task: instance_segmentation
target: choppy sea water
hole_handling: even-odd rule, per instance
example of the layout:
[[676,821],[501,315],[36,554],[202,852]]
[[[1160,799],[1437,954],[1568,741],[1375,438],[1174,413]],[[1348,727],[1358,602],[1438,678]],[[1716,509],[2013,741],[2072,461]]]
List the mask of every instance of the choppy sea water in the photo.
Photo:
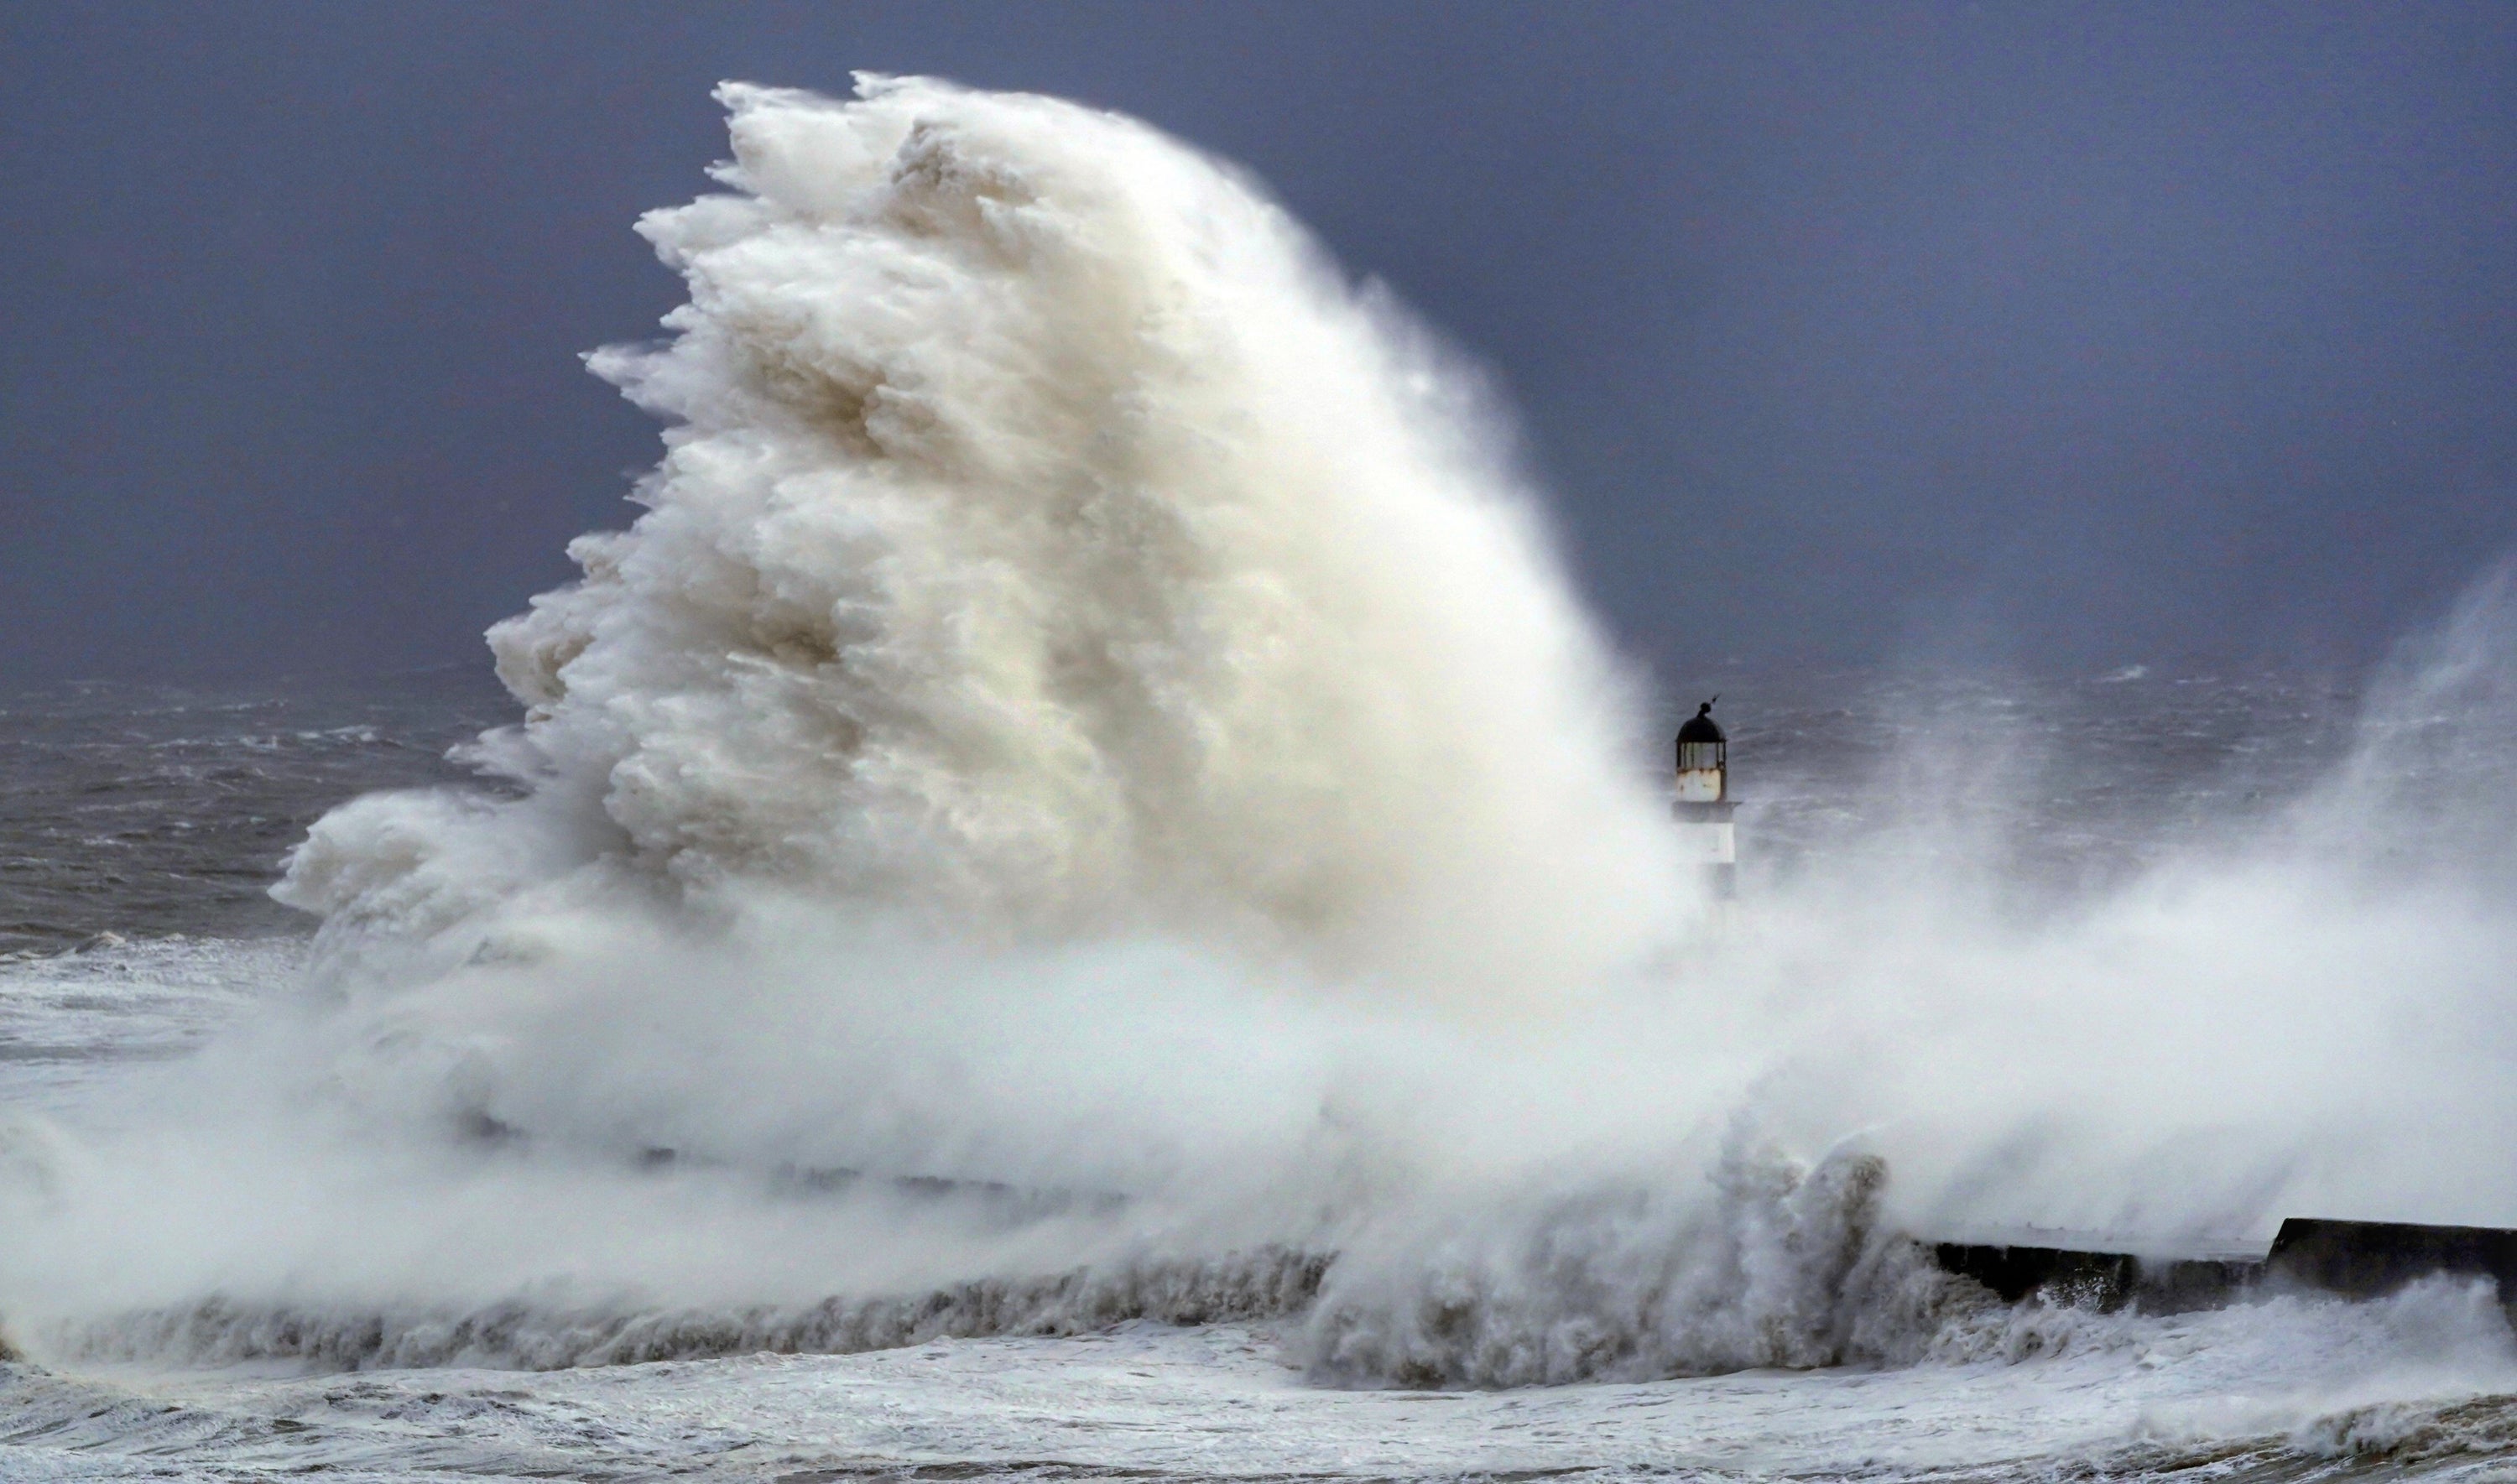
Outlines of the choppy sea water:
[[[2066,680],[1845,673],[1742,674],[1730,668],[1701,682],[1732,731],[1752,880],[1791,869],[1816,852],[1877,846],[1919,797],[1949,813],[1976,816],[2022,851],[2043,887],[2068,888],[2112,878],[2243,814],[2269,810],[2306,786],[2340,756],[2358,697],[2347,683],[2282,673],[2122,674]],[[457,666],[392,677],[229,691],[85,683],[0,698],[0,962],[39,958],[114,936],[235,940],[302,934],[311,924],[268,896],[282,857],[325,810],[365,791],[479,782],[448,750],[513,719],[514,702],[478,667]],[[1946,773],[1916,783],[1914,768],[1934,766],[1935,739],[1946,739]],[[1638,740],[1635,766],[1659,766],[1657,740]],[[1663,707],[1661,732],[1693,708],[1673,700]]]
[[[344,1479],[1056,1477],[1343,1478],[1583,1475],[1688,1478],[2125,1479],[2500,1478],[2517,1474],[2517,1348],[2495,1293],[2442,1281],[2375,1305],[2285,1294],[2219,1313],[2145,1317],[2035,1305],[1986,1318],[1917,1363],[1493,1390],[1351,1390],[1317,1385],[1285,1358],[1286,1314],[1201,1324],[1059,1324],[1053,1336],[904,1330],[888,1347],[856,1354],[740,1354],[535,1372],[489,1343],[440,1345],[437,1365],[338,1370],[268,1342],[248,1361],[144,1359],[0,1370],[0,1477],[14,1479],[339,1477]],[[0,1096],[70,1126],[110,1124],[127,1080],[183,1058],[262,1000],[290,992],[308,925],[262,896],[286,848],[314,816],[358,791],[463,779],[445,749],[504,715],[485,681],[459,671],[365,685],[211,696],[92,687],[12,698],[1,716],[10,952],[0,963]],[[2030,917],[2293,798],[2340,756],[2355,700],[2345,687],[2291,675],[2145,674],[2051,681],[1859,676],[1720,676],[1740,794],[1745,891],[1850,852],[1888,871],[1929,870],[1949,830],[1898,827],[1920,797],[2014,856],[2015,911]],[[1916,786],[1944,754],[1952,773]]]
[[505,699],[476,667],[460,667],[369,681],[318,682],[233,692],[91,682],[0,698],[0,958],[53,954],[108,933],[234,939],[302,932],[304,919],[272,902],[267,893],[279,858],[323,811],[360,791],[459,781],[468,775],[446,760],[448,748],[506,717]]

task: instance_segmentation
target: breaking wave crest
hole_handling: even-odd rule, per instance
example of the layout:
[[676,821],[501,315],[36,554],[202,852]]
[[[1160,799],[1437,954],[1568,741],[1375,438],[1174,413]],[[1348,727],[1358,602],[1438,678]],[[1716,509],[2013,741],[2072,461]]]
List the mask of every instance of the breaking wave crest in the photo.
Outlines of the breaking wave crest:
[[1724,1162],[1709,1208],[1683,1184],[1593,1193],[1528,1212],[1481,1211],[1477,1223],[1389,1251],[1356,1252],[1335,1267],[1301,1338],[1310,1371],[1317,1378],[1422,1386],[1510,1386],[1701,1375],[1760,1367],[1803,1369],[1863,1361],[1909,1362],[1926,1352],[1942,1321],[1988,1298],[1979,1286],[1941,1271],[1913,1240],[1880,1227],[1878,1198],[1888,1171],[1876,1156],[1836,1156],[1809,1168],[1770,1150]]
[[46,1337],[48,1352],[86,1359],[167,1360],[206,1366],[279,1359],[330,1371],[461,1366],[537,1371],[756,1354],[846,1354],[917,1345],[945,1337],[1076,1336],[1141,1319],[1177,1326],[1276,1318],[1301,1309],[1317,1292],[1325,1257],[1276,1249],[1183,1263],[1147,1263],[1106,1271],[1087,1268],[1037,1280],[969,1280],[915,1296],[719,1309],[643,1307],[633,1302],[576,1306],[546,1298],[513,1297],[467,1310],[413,1308],[389,1311],[255,1305],[213,1295],[190,1306],[79,1322]]

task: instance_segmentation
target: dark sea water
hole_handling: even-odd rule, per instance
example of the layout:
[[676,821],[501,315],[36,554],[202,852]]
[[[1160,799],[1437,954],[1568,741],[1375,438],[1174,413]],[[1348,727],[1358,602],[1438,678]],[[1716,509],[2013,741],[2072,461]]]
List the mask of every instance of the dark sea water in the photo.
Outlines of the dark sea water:
[[[2330,678],[2271,669],[2154,673],[2136,666],[2111,675],[2050,676],[1850,671],[1715,676],[1700,686],[1728,726],[1744,876],[1751,885],[1825,855],[1857,852],[1895,869],[1923,863],[1955,840],[2007,859],[2025,903],[2107,887],[2146,866],[2282,808],[2326,775],[2349,749],[2359,710],[2359,688]],[[1693,706],[1672,703],[1660,714],[1667,733]]]
[[[2347,742],[2356,696],[2347,685],[2272,672],[2039,678],[1841,672],[1779,675],[1728,669],[1701,683],[1730,733],[1745,875],[1752,884],[1827,853],[1858,849],[1881,857],[1944,848],[1946,830],[1896,828],[1969,820],[2017,857],[2023,887],[2047,895],[2102,885],[2238,819],[2278,807],[2331,766]],[[247,938],[302,933],[313,923],[267,896],[286,853],[322,812],[364,791],[444,784],[486,785],[447,753],[518,713],[482,664],[397,675],[220,690],[81,682],[0,698],[0,954],[56,954],[101,935]],[[1637,768],[1664,767],[1657,738],[1637,741]],[[1657,711],[1666,735],[1693,705],[1671,699]]]
[[218,691],[84,682],[0,697],[0,955],[55,953],[109,932],[124,936],[256,937],[306,931],[312,923],[268,898],[282,857],[320,813],[363,791],[459,782],[470,776],[445,757],[449,747],[511,716],[514,708],[481,665],[468,665],[385,677]]

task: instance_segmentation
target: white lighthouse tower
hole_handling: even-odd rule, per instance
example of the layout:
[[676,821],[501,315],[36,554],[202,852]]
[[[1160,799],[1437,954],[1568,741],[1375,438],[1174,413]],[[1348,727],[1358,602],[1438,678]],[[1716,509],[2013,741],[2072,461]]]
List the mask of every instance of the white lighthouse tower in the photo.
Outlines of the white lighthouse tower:
[[1676,737],[1676,790],[1672,811],[1684,859],[1702,869],[1714,898],[1725,901],[1735,896],[1736,855],[1732,820],[1735,805],[1728,792],[1727,737],[1710,715],[1718,697],[1701,704],[1695,716],[1683,723]]

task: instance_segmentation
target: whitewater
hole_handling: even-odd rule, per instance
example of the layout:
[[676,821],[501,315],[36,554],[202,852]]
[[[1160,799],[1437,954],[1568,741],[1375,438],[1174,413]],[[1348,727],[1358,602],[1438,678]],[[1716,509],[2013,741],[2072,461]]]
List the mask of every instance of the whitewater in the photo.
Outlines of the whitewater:
[[[1919,1239],[2044,1229],[2175,1249],[2260,1247],[2285,1214],[2517,1226],[2517,576],[2488,573],[2327,713],[2298,694],[2119,676],[2058,735],[2052,690],[1984,678],[1870,682],[1810,713],[1891,720],[1860,768],[1769,773],[1744,899],[1711,903],[1671,848],[1660,705],[1571,589],[1489,381],[1383,289],[1353,284],[1256,182],[1136,122],[1054,100],[868,76],[850,101],[731,83],[721,190],[638,224],[689,291],[656,342],[596,351],[587,363],[664,425],[635,524],[571,544],[582,575],[488,635],[508,712],[455,750],[459,779],[414,763],[312,824],[271,894],[319,924],[311,938],[121,935],[0,961],[0,1472],[11,1478],[341,1477],[1426,1476],[1568,1470],[1723,1478],[2502,1477],[2517,1461],[2517,1337],[2490,1286],[2438,1279],[2372,1304],[2279,1291],[2211,1314],[2102,1313],[2054,1294],[2014,1307],[1934,1266]],[[2074,835],[2066,751],[2141,823],[2123,850]],[[262,749],[313,761],[425,729],[383,711]],[[2253,740],[2213,742],[2216,703]]]

